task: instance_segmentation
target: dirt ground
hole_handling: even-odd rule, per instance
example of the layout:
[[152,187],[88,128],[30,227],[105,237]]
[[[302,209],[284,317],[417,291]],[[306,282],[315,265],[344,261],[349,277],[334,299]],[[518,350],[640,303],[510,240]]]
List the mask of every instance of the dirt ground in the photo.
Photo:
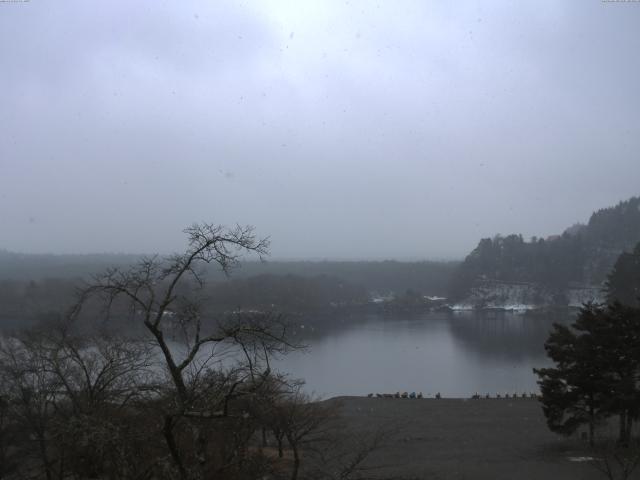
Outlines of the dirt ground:
[[534,399],[488,399],[474,400],[452,399],[403,399],[348,397],[329,400],[340,402],[340,408],[348,427],[356,431],[367,432],[381,427],[394,429],[398,432],[381,448],[371,455],[371,463],[385,466],[375,471],[375,477],[411,479],[577,479],[586,480],[607,478],[582,458],[592,456],[586,443],[576,438],[564,438],[548,431],[539,402]]

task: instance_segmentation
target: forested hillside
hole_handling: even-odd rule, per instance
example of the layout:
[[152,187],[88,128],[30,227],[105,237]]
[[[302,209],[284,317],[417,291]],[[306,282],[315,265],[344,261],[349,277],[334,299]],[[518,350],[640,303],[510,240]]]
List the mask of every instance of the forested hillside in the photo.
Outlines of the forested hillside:
[[474,285],[489,281],[507,282],[522,282],[536,284],[555,292],[561,292],[573,284],[588,285],[602,285],[618,257],[624,251],[631,251],[640,240],[640,197],[634,197],[613,207],[601,209],[593,213],[586,225],[578,224],[568,228],[562,235],[546,238],[533,238],[528,241],[518,234],[483,239],[458,268],[453,277],[450,290],[451,297],[458,299],[464,298]]

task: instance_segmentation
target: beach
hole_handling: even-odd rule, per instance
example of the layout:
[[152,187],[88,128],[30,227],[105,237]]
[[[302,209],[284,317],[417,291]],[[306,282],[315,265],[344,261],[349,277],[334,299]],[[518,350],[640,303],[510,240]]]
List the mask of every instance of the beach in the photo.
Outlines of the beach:
[[368,432],[381,428],[393,431],[383,446],[371,454],[368,465],[383,466],[368,473],[378,478],[428,479],[577,479],[586,480],[604,478],[587,459],[592,456],[588,444],[577,437],[566,438],[548,431],[539,401],[535,399],[413,399],[346,397],[338,397],[328,401],[337,403],[347,426],[357,432]]

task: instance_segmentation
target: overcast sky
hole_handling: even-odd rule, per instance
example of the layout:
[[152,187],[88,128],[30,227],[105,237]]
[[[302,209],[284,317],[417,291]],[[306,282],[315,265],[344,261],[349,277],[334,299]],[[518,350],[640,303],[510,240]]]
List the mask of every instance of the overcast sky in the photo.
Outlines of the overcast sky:
[[483,237],[514,232],[542,236],[557,233],[577,221],[587,221],[591,211],[640,193],[640,3],[604,3],[598,0],[557,1],[321,2],[121,1],[86,2],[32,0],[26,3],[0,3],[0,248],[24,252],[169,252],[183,248],[183,228],[196,221],[254,224],[259,234],[271,236],[273,258],[461,258]]

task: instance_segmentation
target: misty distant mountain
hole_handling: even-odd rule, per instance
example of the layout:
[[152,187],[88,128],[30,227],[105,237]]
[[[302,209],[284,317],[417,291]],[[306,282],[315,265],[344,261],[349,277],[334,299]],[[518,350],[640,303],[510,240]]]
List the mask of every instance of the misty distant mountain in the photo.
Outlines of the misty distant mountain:
[[631,251],[640,240],[640,197],[633,197],[612,207],[604,208],[593,213],[587,224],[576,224],[566,229],[562,234],[543,238],[532,237],[529,241],[517,234],[482,239],[477,246],[460,265],[453,276],[450,293],[453,298],[460,299],[467,297],[474,287],[494,283],[520,283],[531,284],[552,293],[560,304],[567,289],[578,286],[601,286],[605,281],[618,256],[624,251]]

